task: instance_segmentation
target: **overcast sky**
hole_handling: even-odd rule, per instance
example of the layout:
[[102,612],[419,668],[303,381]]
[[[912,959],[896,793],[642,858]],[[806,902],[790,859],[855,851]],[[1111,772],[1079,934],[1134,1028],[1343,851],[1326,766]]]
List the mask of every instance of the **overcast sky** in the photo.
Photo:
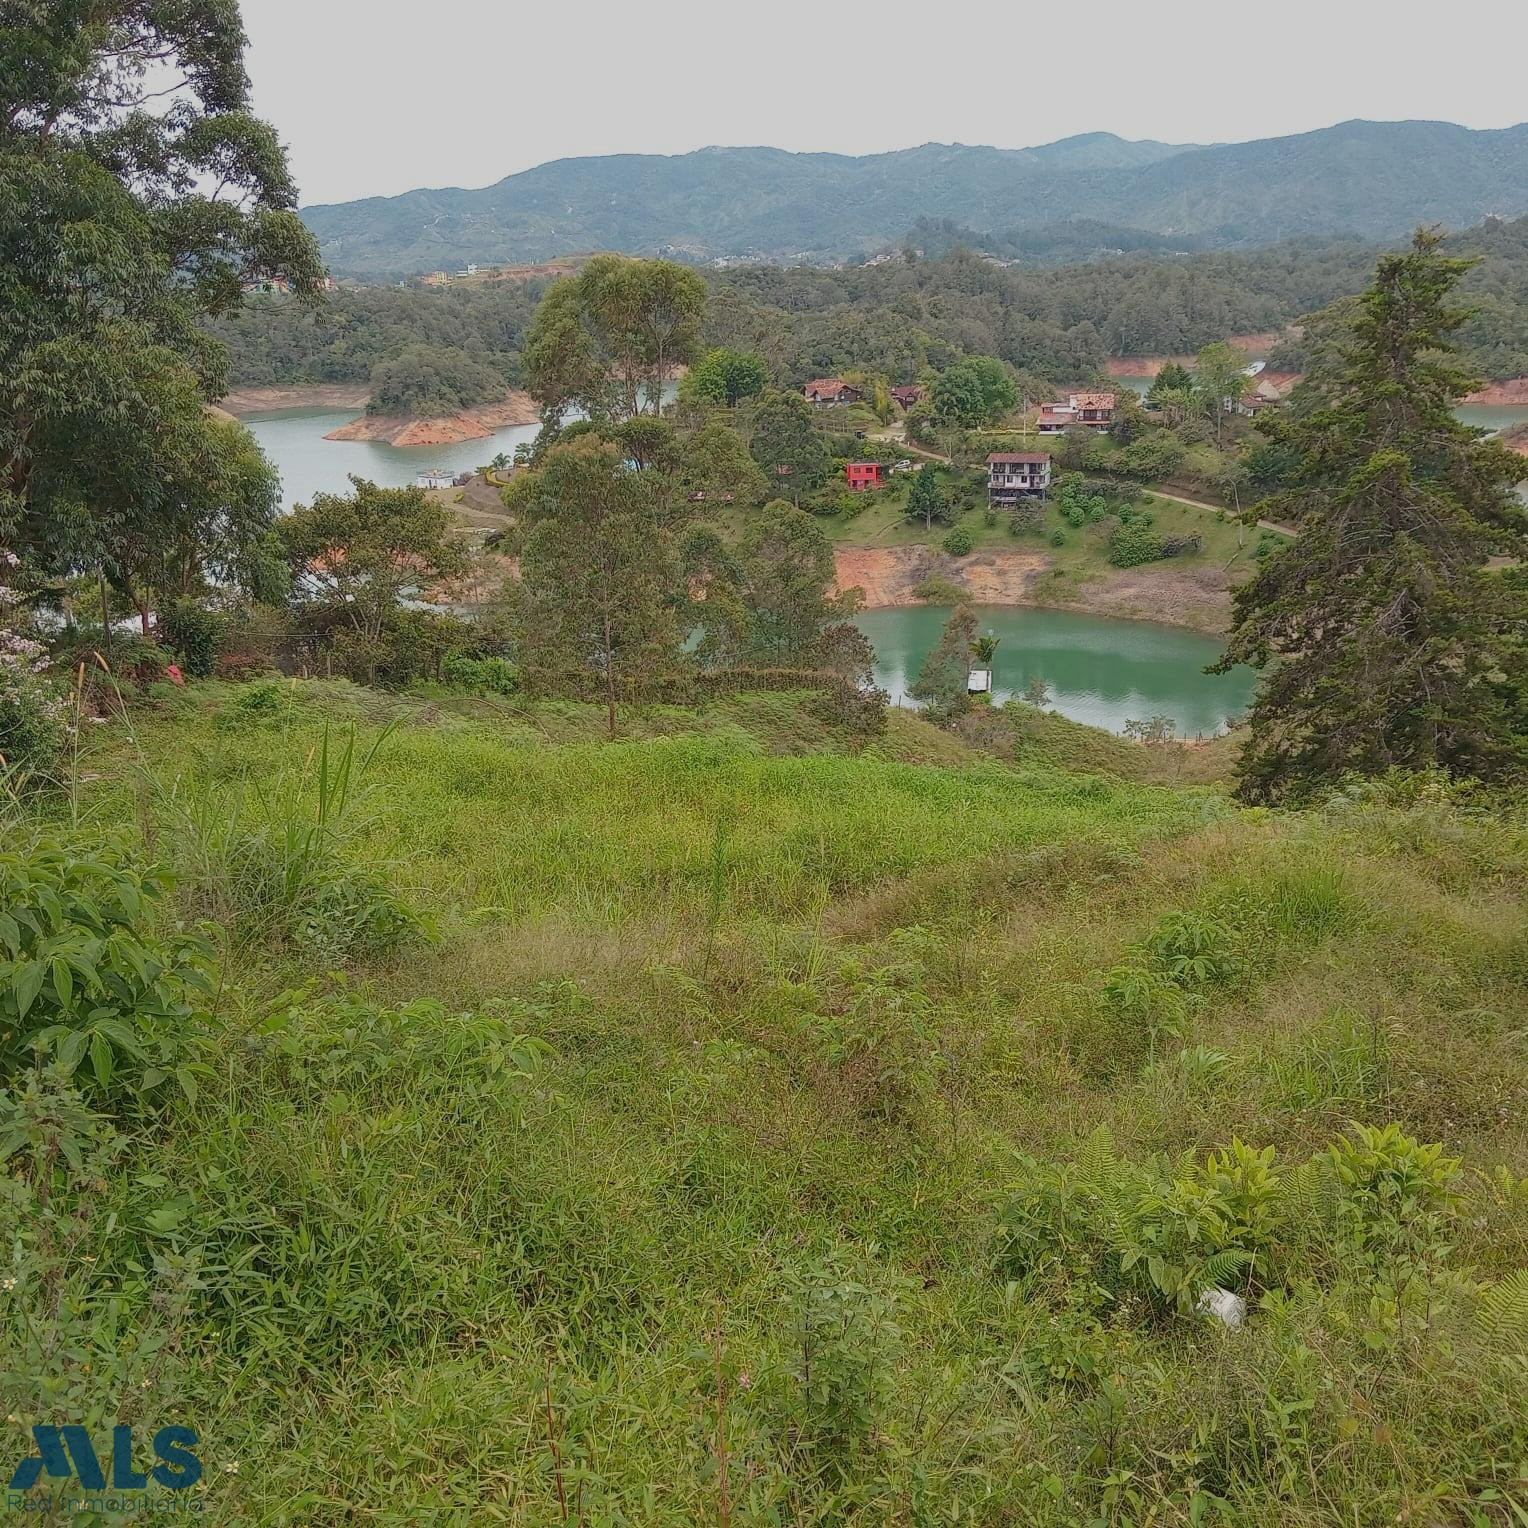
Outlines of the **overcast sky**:
[[994,4],[965,0],[893,0],[850,6],[830,0],[680,0],[530,4],[496,0],[242,0],[256,106],[287,143],[305,204],[400,192],[419,186],[480,186],[552,158],[620,152],[678,153],[715,143],[863,154],[934,141],[1024,147],[1095,129],[1176,142],[1232,141],[1301,132],[1353,117],[1445,119],[1484,129],[1528,119],[1528,0],[1473,0],[1448,6],[1411,0],[1090,0]]

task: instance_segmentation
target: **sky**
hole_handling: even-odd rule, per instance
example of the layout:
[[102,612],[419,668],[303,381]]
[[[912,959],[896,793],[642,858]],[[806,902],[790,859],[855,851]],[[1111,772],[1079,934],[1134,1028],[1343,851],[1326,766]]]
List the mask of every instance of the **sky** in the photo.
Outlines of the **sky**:
[[770,145],[791,150],[865,154],[938,141],[1020,148],[1091,130],[1183,143],[1236,141],[1302,132],[1352,118],[1430,118],[1490,129],[1528,119],[1528,0],[1472,0],[1449,7],[1412,0],[1158,0],[1086,0],[1075,5],[948,0],[883,0],[871,6],[784,0],[742,5],[735,0],[585,0],[580,4],[476,0],[242,0],[255,106],[286,142],[304,205],[396,193],[422,186],[481,186],[553,158],[623,152],[680,153],[709,145]]

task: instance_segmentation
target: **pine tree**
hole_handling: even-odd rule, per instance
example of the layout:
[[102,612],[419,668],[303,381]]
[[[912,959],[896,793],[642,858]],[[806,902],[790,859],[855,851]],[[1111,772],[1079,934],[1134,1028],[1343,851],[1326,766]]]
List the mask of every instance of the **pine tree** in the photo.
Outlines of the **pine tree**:
[[948,720],[967,707],[972,645],[977,635],[976,621],[968,607],[962,604],[956,607],[945,626],[939,642],[925,660],[909,690],[911,696],[922,703],[932,718],[939,721]]
[[1471,261],[1442,257],[1437,234],[1421,230],[1407,252],[1382,257],[1342,348],[1279,438],[1298,465],[1286,485],[1259,509],[1263,516],[1295,522],[1299,533],[1235,595],[1233,630],[1217,672],[1244,662],[1269,669],[1249,718],[1252,735],[1239,764],[1241,794],[1252,801],[1294,800],[1349,772],[1372,776],[1392,768],[1440,767],[1462,776],[1499,779],[1524,766],[1525,741],[1513,719],[1522,657],[1512,629],[1524,612],[1516,584],[1486,566],[1493,555],[1528,558],[1528,525],[1513,488],[1521,468],[1504,449],[1454,418],[1451,407],[1472,385],[1453,360],[1451,338],[1467,316],[1449,300]]

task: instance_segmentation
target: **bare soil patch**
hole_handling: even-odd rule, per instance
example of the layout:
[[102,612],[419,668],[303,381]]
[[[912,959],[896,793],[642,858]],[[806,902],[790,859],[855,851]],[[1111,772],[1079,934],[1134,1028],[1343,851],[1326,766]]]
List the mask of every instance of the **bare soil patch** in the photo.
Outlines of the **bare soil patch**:
[[399,446],[444,445],[485,438],[506,427],[534,424],[540,419],[537,406],[528,393],[514,389],[500,402],[472,407],[450,416],[430,418],[414,418],[406,416],[367,415],[325,435],[325,439],[339,441],[377,441]]

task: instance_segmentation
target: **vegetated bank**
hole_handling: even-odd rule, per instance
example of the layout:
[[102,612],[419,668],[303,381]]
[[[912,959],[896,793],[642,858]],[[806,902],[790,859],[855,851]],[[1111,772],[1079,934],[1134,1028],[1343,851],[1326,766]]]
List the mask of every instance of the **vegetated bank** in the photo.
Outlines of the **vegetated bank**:
[[[765,693],[629,713],[616,743],[599,744],[603,713],[581,705],[271,681],[162,690],[87,735],[72,798],[7,816],[8,913],[63,897],[60,937],[115,898],[122,947],[168,952],[178,920],[212,917],[212,951],[183,950],[159,981],[208,970],[168,1021],[144,1014],[89,1046],[74,1083],[106,1118],[70,1145],[85,1165],[51,1198],[7,1201],[15,1342],[6,1388],[65,1387],[87,1411],[184,1406],[202,1438],[209,1509],[226,1521],[463,1520],[663,1523],[845,1521],[1334,1523],[1428,1516],[1491,1524],[1524,1507],[1528,1067],[1520,1043],[1528,840],[1521,818],[1426,777],[1354,788],[1303,814],[1240,810],[1214,790],[1127,779],[1160,755],[1014,706],[943,733],[906,714],[862,752],[803,696]],[[22,1184],[71,1119],[24,1064],[7,1117],[40,1122],[9,1159]],[[44,1018],[87,1025],[88,975],[40,987]],[[1236,1330],[1197,1309],[1210,1285],[1246,1301]],[[71,847],[57,860],[18,860],[41,833]],[[174,887],[134,879],[140,858],[174,870]],[[68,1340],[37,1347],[46,1315]]]

